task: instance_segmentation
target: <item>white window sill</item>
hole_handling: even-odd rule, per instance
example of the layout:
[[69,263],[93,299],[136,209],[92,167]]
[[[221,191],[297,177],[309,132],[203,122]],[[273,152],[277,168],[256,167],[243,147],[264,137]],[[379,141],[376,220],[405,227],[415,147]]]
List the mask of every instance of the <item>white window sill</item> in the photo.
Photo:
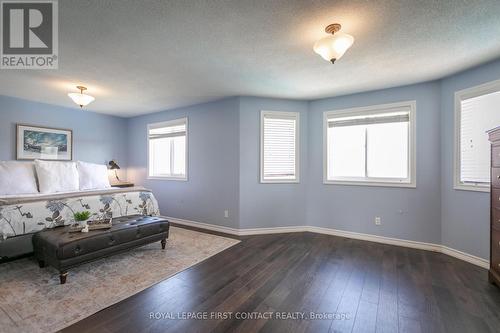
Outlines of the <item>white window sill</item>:
[[324,180],[324,185],[337,185],[360,186],[366,186],[383,187],[387,187],[410,188],[416,188],[416,183],[400,182],[387,182],[369,181],[365,181],[361,180],[357,181],[339,180]]
[[471,185],[461,184],[455,184],[454,187],[455,190],[471,191],[480,192],[484,192],[489,193],[490,191],[490,186]]
[[161,176],[148,176],[147,179],[150,180],[156,180],[173,181],[186,181],[188,180],[187,177],[179,177]]
[[261,178],[260,183],[263,184],[297,184],[301,182],[297,179],[293,180],[262,180]]

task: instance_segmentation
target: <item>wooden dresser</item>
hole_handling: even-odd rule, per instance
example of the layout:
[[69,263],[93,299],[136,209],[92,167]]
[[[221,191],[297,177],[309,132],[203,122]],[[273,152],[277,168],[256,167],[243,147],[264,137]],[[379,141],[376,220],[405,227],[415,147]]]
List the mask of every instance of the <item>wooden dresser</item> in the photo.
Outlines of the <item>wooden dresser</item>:
[[488,132],[491,143],[491,203],[490,252],[490,260],[489,281],[500,287],[500,126],[489,131]]

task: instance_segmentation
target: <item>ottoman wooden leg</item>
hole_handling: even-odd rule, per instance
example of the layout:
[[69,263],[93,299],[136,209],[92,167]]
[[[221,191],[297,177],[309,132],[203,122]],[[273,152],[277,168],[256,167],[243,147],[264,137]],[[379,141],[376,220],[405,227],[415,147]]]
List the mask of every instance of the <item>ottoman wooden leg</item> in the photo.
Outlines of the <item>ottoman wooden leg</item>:
[[40,268],[44,268],[45,266],[45,262],[42,260],[38,260],[38,263]]
[[66,279],[68,274],[68,272],[60,272],[60,284],[64,284],[66,283]]
[[165,249],[166,245],[166,239],[162,239],[164,240],[161,240],[161,245],[162,249]]

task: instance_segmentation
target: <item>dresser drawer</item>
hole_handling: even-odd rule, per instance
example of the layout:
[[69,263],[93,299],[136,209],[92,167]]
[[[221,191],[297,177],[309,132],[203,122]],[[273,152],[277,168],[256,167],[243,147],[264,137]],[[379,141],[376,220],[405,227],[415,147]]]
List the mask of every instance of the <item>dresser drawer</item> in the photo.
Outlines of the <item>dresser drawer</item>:
[[491,199],[491,205],[492,209],[495,208],[500,208],[500,188],[492,188]]
[[500,167],[500,145],[495,145],[497,146],[492,146],[492,166],[495,167]]
[[497,187],[500,188],[500,167],[498,168],[491,168],[491,184],[493,187]]
[[496,272],[500,274],[500,231],[494,230],[492,230],[491,241],[491,266]]
[[500,231],[500,208],[492,208],[491,221],[492,227],[495,229]]

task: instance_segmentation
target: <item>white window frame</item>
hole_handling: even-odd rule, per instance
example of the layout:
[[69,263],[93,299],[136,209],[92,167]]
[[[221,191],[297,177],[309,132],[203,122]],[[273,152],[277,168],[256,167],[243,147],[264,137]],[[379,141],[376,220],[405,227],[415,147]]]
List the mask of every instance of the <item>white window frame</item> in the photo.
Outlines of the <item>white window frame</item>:
[[[189,147],[188,140],[189,134],[188,117],[181,118],[162,122],[151,123],[147,125],[147,133],[146,137],[147,143],[147,172],[148,176],[147,179],[154,180],[160,180],[183,181],[188,181],[188,175],[189,166],[188,161],[189,161],[188,148]],[[172,126],[177,125],[185,122],[186,126],[186,132],[185,163],[186,171],[184,176],[156,176],[150,175],[150,162],[149,133],[150,129]]]
[[[295,183],[300,183],[300,112],[268,111],[261,110],[260,129],[260,183],[266,184]],[[264,118],[268,115],[279,117],[291,117],[295,118],[296,123],[295,134],[295,179],[274,180],[270,180],[264,179]]]
[[[416,100],[393,103],[337,110],[327,111],[323,113],[323,183],[329,185],[344,185],[367,186],[394,187],[416,188]],[[389,113],[391,108],[409,108],[409,126],[408,141],[409,157],[408,164],[408,179],[378,178],[356,178],[358,177],[330,180],[328,178],[328,119],[333,116],[338,117],[368,115]]]
[[454,190],[464,190],[484,192],[490,192],[490,184],[480,183],[464,183],[460,181],[461,159],[460,153],[461,149],[460,134],[461,116],[461,102],[464,100],[489,94],[500,91],[500,79],[475,86],[455,92],[455,104],[454,127]]

